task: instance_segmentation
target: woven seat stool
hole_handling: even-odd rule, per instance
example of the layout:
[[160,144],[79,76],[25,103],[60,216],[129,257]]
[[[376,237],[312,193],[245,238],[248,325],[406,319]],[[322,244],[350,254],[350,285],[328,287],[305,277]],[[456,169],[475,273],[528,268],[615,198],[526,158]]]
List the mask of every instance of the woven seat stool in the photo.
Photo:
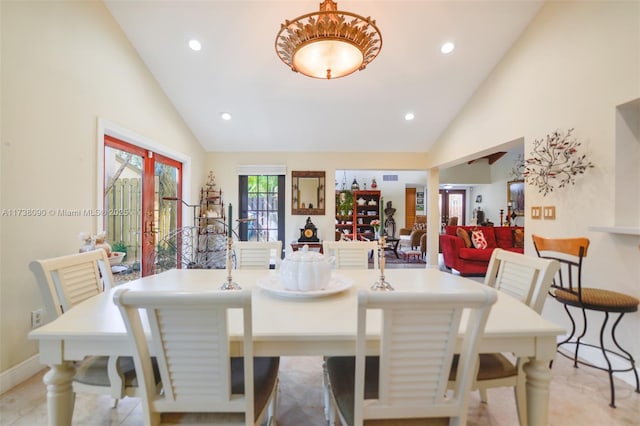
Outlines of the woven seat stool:
[[[561,355],[573,359],[575,368],[580,364],[608,372],[610,385],[610,406],[615,408],[615,390],[612,373],[633,371],[635,378],[636,386],[635,391],[640,393],[640,383],[633,356],[620,345],[616,338],[616,329],[624,314],[638,311],[639,300],[634,297],[614,291],[596,288],[588,288],[582,287],[582,263],[587,254],[589,242],[588,238],[569,238],[563,239],[543,238],[532,234],[535,249],[539,257],[559,260],[561,268],[552,285],[550,293],[558,302],[562,303],[573,326],[568,337],[557,345],[558,349],[564,345],[575,345],[575,351],[572,357],[558,350]],[[599,345],[581,342],[587,331],[587,310],[604,312],[604,318],[600,331]],[[607,366],[607,368],[578,359],[580,346],[594,347],[601,351]],[[604,337],[610,314],[618,314],[611,328],[611,338],[617,349],[606,348]],[[576,337],[576,323],[570,311],[569,306],[582,310],[583,324],[583,329],[580,335]],[[628,363],[629,368],[614,368],[611,363],[610,355],[614,355],[618,358]]]

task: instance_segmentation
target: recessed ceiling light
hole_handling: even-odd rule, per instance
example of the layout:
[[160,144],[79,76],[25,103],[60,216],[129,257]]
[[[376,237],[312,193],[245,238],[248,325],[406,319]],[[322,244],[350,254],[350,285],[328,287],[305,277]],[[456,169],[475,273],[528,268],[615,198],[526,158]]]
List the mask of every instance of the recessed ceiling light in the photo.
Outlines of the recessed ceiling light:
[[231,120],[232,116],[231,113],[225,112],[224,112],[220,115],[223,120],[227,121]]
[[441,47],[441,52],[444,54],[448,54],[452,52],[455,48],[455,44],[452,42],[445,42]]
[[190,40],[188,44],[191,49],[195,51],[200,51],[201,49],[201,43],[197,40],[193,39],[191,40]]
[[410,113],[405,114],[405,117],[404,117],[406,121],[410,121],[414,119],[415,117],[414,113],[408,112]]

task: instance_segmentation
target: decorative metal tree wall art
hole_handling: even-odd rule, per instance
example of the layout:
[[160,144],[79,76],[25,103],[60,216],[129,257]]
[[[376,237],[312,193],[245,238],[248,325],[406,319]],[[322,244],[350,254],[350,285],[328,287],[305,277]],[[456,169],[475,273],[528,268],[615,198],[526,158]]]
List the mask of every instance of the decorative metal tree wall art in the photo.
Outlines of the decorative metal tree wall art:
[[514,180],[523,180],[523,175],[525,168],[525,164],[524,155],[520,154],[519,153],[515,161],[514,159],[514,164],[512,169],[509,174],[510,176],[514,178]]
[[585,173],[585,169],[595,167],[592,163],[586,160],[586,154],[579,155],[578,148],[581,144],[572,136],[573,128],[564,133],[557,131],[547,135],[545,139],[534,140],[534,149],[530,152],[531,157],[525,160],[523,176],[528,183],[535,185],[544,196],[553,191],[554,187],[563,188],[569,183],[574,185],[576,175]]

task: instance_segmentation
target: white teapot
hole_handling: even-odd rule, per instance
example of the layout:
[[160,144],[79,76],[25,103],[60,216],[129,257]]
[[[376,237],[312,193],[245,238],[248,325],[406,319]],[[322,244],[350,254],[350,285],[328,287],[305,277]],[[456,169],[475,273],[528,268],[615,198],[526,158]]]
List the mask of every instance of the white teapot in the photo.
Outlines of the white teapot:
[[294,252],[288,254],[281,264],[280,271],[281,283],[286,290],[295,291],[315,291],[325,289],[330,281],[332,265],[331,267],[332,260],[319,253],[314,251],[310,251],[308,246],[304,245],[301,250]]

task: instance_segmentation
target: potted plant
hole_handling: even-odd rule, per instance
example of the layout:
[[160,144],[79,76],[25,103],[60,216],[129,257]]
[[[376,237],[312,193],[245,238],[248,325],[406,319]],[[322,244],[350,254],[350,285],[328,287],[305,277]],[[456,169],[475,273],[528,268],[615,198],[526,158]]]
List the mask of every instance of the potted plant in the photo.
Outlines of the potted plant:
[[344,190],[339,192],[336,198],[336,209],[339,214],[345,217],[351,209],[352,211],[353,207],[354,199],[353,192],[346,190]]

